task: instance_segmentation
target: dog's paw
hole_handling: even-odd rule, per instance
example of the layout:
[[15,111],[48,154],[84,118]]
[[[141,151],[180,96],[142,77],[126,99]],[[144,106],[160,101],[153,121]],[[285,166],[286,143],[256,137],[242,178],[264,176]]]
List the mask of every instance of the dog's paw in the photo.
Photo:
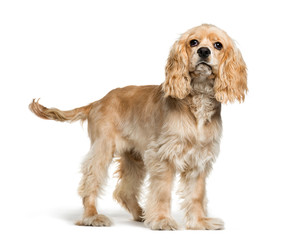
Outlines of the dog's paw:
[[224,223],[221,219],[217,218],[202,218],[197,221],[193,222],[188,222],[186,226],[187,229],[194,230],[220,230],[224,229]]
[[171,218],[168,217],[157,220],[149,221],[145,221],[145,224],[153,230],[176,230],[178,229],[178,225],[177,224],[172,218]]
[[140,222],[144,222],[145,221],[144,217],[140,216],[134,216],[134,219],[133,217],[134,221]]
[[104,226],[111,226],[112,224],[112,223],[109,218],[104,215],[100,214],[98,215],[97,215],[89,217],[83,217],[83,219],[77,222],[76,221],[76,225],[81,226],[95,226],[99,227]]
[[136,207],[135,211],[132,211],[133,219],[135,221],[140,222],[144,222],[145,220],[143,215],[143,211],[141,207],[137,208]]

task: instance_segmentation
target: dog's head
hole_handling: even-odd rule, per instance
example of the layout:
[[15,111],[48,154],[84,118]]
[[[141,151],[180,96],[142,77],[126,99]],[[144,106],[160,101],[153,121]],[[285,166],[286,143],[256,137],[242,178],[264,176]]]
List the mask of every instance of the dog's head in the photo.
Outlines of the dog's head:
[[215,96],[217,100],[223,103],[232,102],[236,100],[240,102],[244,101],[246,90],[247,92],[247,76],[245,63],[239,50],[231,38],[222,30],[212,25],[204,24],[188,31],[181,36],[174,44],[169,55],[166,67],[166,79],[162,86],[166,96],[170,96],[176,98],[183,99],[190,93],[191,89],[192,74],[197,75],[202,75],[206,77],[215,79],[214,86]]

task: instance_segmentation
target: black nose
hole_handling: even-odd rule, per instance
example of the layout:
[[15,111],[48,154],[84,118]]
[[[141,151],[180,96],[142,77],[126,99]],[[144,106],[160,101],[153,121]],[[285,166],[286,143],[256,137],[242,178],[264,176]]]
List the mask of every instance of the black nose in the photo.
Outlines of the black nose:
[[197,52],[200,57],[205,59],[206,58],[211,54],[211,52],[209,48],[206,47],[202,47],[198,49]]

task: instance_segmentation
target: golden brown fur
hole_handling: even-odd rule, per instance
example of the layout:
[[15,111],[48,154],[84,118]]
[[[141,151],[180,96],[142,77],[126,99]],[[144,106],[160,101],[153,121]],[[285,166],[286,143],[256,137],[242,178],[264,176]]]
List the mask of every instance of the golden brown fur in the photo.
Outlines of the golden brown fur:
[[[205,180],[219,152],[219,146],[222,128],[220,112],[222,103],[244,100],[244,95],[247,90],[246,79],[246,67],[240,52],[227,34],[213,25],[204,24],[186,32],[176,41],[171,50],[166,67],[166,80],[161,86],[130,86],[113,90],[100,100],[83,107],[68,111],[63,111],[53,108],[49,109],[34,101],[30,104],[30,109],[38,116],[44,119],[63,121],[87,120],[89,136],[91,140],[91,149],[83,163],[82,170],[83,175],[79,188],[79,193],[83,200],[84,210],[83,218],[76,224],[94,226],[108,226],[112,223],[107,217],[98,213],[96,207],[96,199],[101,192],[107,176],[107,170],[114,156],[119,157],[119,167],[117,171],[119,179],[114,195],[115,199],[132,214],[135,221],[145,221],[146,225],[153,229],[173,230],[178,228],[170,213],[171,192],[173,180],[176,173],[180,173],[180,185],[179,194],[183,200],[182,207],[185,212],[187,229],[223,229],[223,223],[221,219],[207,218]],[[141,186],[147,173],[149,177],[149,190],[146,203],[143,210],[139,204]],[[209,48],[209,56],[202,58],[199,52],[201,48]],[[219,49],[215,42],[222,42],[223,48]],[[198,44],[191,44],[194,38]]]

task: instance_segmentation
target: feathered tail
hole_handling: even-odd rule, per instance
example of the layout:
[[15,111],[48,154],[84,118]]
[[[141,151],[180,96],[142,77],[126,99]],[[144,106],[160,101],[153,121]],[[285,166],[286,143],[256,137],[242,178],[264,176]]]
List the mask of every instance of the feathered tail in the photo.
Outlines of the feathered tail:
[[29,108],[34,114],[43,119],[54,120],[63,122],[64,121],[73,122],[78,120],[85,121],[87,118],[92,106],[92,104],[83,107],[72,109],[74,110],[66,111],[62,111],[58,109],[54,108],[47,108],[40,104],[39,103],[39,99],[36,101],[34,98],[32,102],[29,106]]

